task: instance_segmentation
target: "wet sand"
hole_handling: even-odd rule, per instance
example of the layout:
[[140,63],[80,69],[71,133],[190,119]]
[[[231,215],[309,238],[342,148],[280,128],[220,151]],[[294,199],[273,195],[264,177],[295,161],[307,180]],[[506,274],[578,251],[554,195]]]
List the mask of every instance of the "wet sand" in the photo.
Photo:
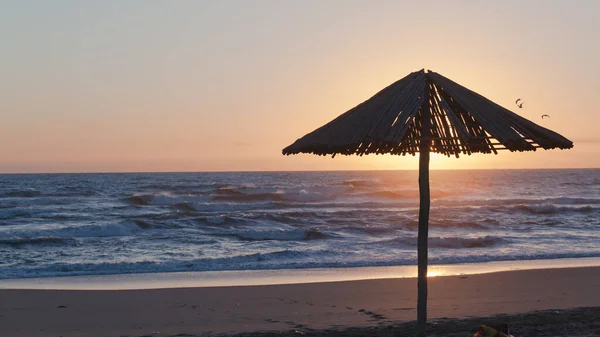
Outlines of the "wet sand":
[[[416,280],[411,278],[302,284],[138,290],[0,290],[0,336],[159,336],[252,333],[269,331],[300,335],[389,335],[410,336],[416,313]],[[465,330],[473,334],[479,324],[498,319],[512,323],[514,336],[544,336],[598,336],[600,297],[600,267],[571,268],[512,271],[477,275],[432,277],[429,281],[429,314],[432,334],[436,336],[465,336]],[[561,334],[560,329],[572,330],[579,327],[573,334]],[[475,318],[495,315],[517,315],[497,318]],[[530,335],[518,334],[519,330]]]

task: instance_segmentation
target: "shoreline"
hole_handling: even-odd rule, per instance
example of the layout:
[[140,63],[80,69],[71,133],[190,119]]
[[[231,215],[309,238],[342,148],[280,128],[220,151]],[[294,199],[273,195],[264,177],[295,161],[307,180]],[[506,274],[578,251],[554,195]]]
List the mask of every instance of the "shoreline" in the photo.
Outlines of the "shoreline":
[[[398,278],[352,281],[277,285],[128,290],[0,290],[0,333],[3,337],[60,335],[66,337],[109,336],[171,336],[182,334],[187,336],[250,333],[269,331],[275,332],[349,329],[353,327],[371,327],[388,326],[414,321],[416,316],[416,280],[412,278]],[[484,274],[433,277],[429,279],[428,322],[446,319],[522,314],[542,310],[560,310],[589,307],[600,307],[600,267],[582,267],[508,271]],[[471,334],[477,330],[475,325]]]
[[[247,286],[300,284],[385,279],[414,278],[417,274],[417,265],[412,266],[387,266],[340,268],[294,269],[255,270],[215,271],[153,273],[72,276],[18,279],[0,279],[0,289],[78,290],[115,290],[160,289],[210,287]],[[600,267],[600,257],[547,259],[510,261],[496,261],[480,263],[468,263],[437,265],[429,265],[428,270],[429,277],[485,274],[508,271],[590,267]]]

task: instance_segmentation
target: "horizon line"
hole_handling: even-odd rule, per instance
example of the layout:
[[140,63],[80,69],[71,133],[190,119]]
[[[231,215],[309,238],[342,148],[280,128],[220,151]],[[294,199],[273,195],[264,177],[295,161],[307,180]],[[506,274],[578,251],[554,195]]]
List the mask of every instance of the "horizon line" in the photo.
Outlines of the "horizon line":
[[[419,171],[418,167],[417,169],[349,169],[345,170],[335,169],[309,170],[228,170],[186,171],[84,171],[62,172],[0,172],[0,175],[52,175],[75,174],[152,174],[175,173],[292,173],[315,172],[380,172],[403,171]],[[430,169],[430,171],[492,171],[507,170],[511,171],[524,170],[593,170],[600,169],[600,167],[580,167],[570,168],[566,167],[562,168],[557,168],[464,168],[442,169]]]

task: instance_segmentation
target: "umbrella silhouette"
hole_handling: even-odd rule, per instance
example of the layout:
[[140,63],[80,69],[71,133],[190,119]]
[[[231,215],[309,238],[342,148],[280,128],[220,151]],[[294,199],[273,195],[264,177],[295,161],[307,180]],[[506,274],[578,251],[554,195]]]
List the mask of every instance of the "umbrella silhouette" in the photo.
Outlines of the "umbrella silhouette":
[[573,143],[561,135],[534,123],[435,72],[421,70],[412,73],[383,89],[372,97],[323,126],[299,139],[282,151],[284,155],[307,153],[322,155],[357,155],[374,154],[415,155],[419,152],[419,185],[420,197],[418,243],[418,277],[417,336],[425,336],[427,296],[428,227],[430,204],[429,169],[430,151],[459,158],[459,154],[484,153],[495,153],[500,150],[519,151],[534,151],[538,148],[549,149],[569,149],[573,147]]

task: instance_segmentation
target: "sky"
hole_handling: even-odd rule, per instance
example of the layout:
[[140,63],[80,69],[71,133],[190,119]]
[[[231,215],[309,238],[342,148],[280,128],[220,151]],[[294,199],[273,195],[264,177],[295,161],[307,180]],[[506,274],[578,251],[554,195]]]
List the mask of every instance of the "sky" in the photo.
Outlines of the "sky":
[[[289,144],[375,94],[380,89],[414,71],[424,68],[434,70],[539,124],[574,141],[574,149],[464,156],[459,159],[432,155],[431,169],[544,168],[600,168],[600,116],[595,102],[600,92],[600,1],[505,1],[262,0],[174,1],[60,1],[0,1],[0,173],[33,172],[103,172],[418,169],[417,157],[377,156],[353,157],[283,156],[280,151]],[[523,98],[523,109],[515,109],[514,100]]]

